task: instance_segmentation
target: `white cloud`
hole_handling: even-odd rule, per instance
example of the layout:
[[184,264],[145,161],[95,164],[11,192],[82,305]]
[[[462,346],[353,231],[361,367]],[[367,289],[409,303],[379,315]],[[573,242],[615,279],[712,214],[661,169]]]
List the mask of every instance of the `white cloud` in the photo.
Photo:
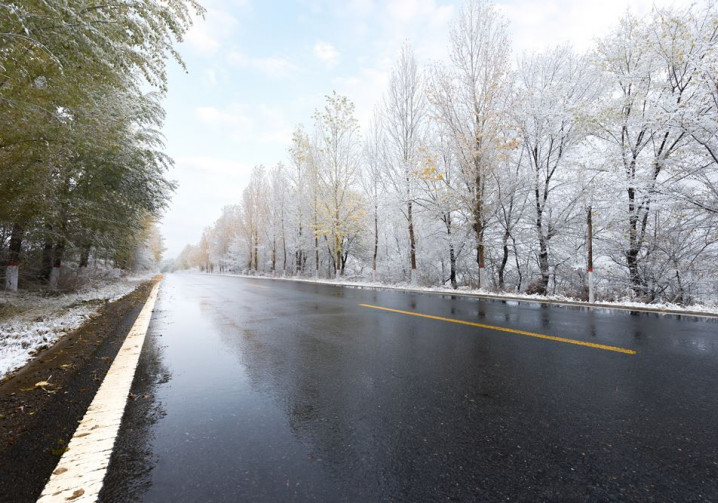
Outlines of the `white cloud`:
[[432,60],[438,60],[446,58],[447,52],[449,25],[455,14],[455,6],[446,0],[440,4],[434,0],[391,0],[385,4],[381,27],[383,32],[379,38],[381,43],[375,43],[376,56],[374,64],[383,67],[391,67],[398,56],[402,44],[408,40],[413,47],[419,64],[425,64]]
[[370,14],[374,11],[375,5],[374,0],[351,0],[343,7],[354,16],[366,16]]
[[210,86],[213,86],[217,84],[217,75],[215,69],[211,68],[205,68],[202,73],[202,79],[204,83]]
[[538,3],[532,0],[513,0],[500,3],[499,8],[509,21],[513,47],[517,53],[541,51],[562,43],[569,43],[579,51],[585,51],[593,46],[595,39],[608,35],[624,14],[628,11],[639,17],[647,15],[654,4],[661,6],[671,5],[678,6],[688,6],[692,0],[596,0],[577,2],[570,0],[557,0]]
[[455,10],[453,5],[443,5],[437,7],[433,12],[431,16],[431,21],[433,25],[442,27],[448,26],[451,21],[454,17]]
[[274,77],[284,77],[289,76],[296,72],[298,68],[287,59],[279,57],[269,57],[265,58],[255,58],[250,61],[251,66],[267,76]]
[[250,57],[235,49],[228,53],[227,60],[230,65],[243,68],[251,68],[269,77],[276,78],[288,77],[296,73],[300,69],[288,59],[281,57]]
[[199,107],[196,111],[196,115],[199,120],[204,123],[214,125],[221,125],[225,118],[221,115],[224,115],[217,109],[213,107]]
[[333,66],[337,63],[340,56],[340,53],[334,46],[327,42],[319,40],[315,44],[313,50],[315,57],[329,66]]
[[211,8],[207,10],[204,19],[195,17],[193,26],[187,33],[185,37],[185,41],[189,47],[200,54],[211,55],[219,51],[226,41],[232,37],[238,26],[238,20],[228,12],[224,10]]
[[227,53],[227,59],[228,63],[234,66],[241,67],[249,65],[249,58],[243,53],[235,49],[233,49]]
[[391,0],[385,5],[386,12],[393,22],[404,23],[408,23],[420,18],[434,22],[443,23],[446,21],[446,15],[451,16],[454,7],[450,5],[439,5],[433,0]]
[[405,24],[417,15],[419,0],[393,0],[387,3],[386,8],[387,13],[395,20]]
[[298,0],[297,3],[305,8],[312,13],[311,14],[315,16],[321,14],[324,10],[321,0]]

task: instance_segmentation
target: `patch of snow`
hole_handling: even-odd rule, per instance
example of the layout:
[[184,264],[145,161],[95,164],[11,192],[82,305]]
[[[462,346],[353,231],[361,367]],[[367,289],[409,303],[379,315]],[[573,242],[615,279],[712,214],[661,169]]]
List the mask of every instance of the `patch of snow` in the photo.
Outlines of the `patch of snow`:
[[47,297],[40,294],[23,291],[14,292],[0,291],[0,303],[12,306],[19,313],[0,322],[0,379],[23,366],[39,351],[52,345],[65,334],[77,328],[96,315],[100,307],[106,302],[112,302],[135,290],[138,286],[152,277],[151,275],[120,278],[106,278],[76,292]]

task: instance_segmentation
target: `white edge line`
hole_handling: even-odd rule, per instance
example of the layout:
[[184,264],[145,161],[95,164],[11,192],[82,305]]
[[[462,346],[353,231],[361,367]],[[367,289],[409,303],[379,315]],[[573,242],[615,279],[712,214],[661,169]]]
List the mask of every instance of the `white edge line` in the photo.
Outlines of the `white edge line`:
[[160,282],[154,285],[142,310],[138,316],[95,396],[68,445],[67,451],[63,454],[45,487],[38,501],[43,503],[59,501],[86,502],[97,501],[107,469],[127,401],[137,365],[156,301]]

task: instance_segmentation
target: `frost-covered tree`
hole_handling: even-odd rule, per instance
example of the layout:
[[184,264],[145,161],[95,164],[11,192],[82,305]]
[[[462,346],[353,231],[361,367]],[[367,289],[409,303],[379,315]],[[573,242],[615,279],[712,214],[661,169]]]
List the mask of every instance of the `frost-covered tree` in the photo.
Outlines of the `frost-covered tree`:
[[239,236],[242,222],[242,214],[240,205],[228,205],[223,208],[221,216],[217,219],[211,229],[209,236],[209,252],[210,262],[216,266],[220,272],[230,271],[236,268],[237,264],[237,260],[233,253],[233,248]]
[[[298,126],[293,133],[291,143],[288,151],[291,161],[291,167],[287,174],[290,181],[293,224],[290,234],[292,247],[294,251],[294,270],[297,275],[306,270],[309,251],[312,247],[318,248],[314,243],[315,239],[311,232],[311,220],[312,209],[316,208],[316,185],[311,183],[314,177],[314,166],[310,141],[302,126]],[[319,267],[317,249],[315,269],[317,272]]]
[[[577,210],[576,206],[568,203],[572,199],[571,192],[566,183],[571,174],[563,172],[571,168],[568,156],[586,137],[585,117],[589,106],[596,98],[600,89],[596,84],[596,76],[585,58],[575,55],[570,47],[562,46],[544,54],[524,57],[519,64],[516,87],[517,98],[513,106],[516,125],[525,154],[523,158],[530,168],[532,199],[536,235],[538,240],[540,280],[535,291],[541,294],[546,294],[550,276],[550,242]],[[562,200],[558,200],[558,190],[562,190]]]
[[286,168],[282,163],[278,163],[269,171],[269,202],[268,206],[270,227],[268,240],[271,241],[271,269],[272,273],[277,272],[277,266],[278,254],[281,250],[282,262],[282,271],[286,274],[287,266],[286,223],[287,210],[286,185]]
[[622,231],[617,242],[622,254],[614,259],[626,267],[631,288],[636,296],[655,298],[664,288],[658,284],[666,281],[661,250],[667,238],[661,217],[670,213],[661,210],[674,206],[676,197],[686,193],[701,176],[692,177],[690,173],[704,173],[712,167],[709,161],[701,171],[690,166],[697,162],[695,137],[708,138],[691,124],[708,125],[715,113],[700,83],[701,61],[715,52],[715,45],[705,41],[706,34],[700,36],[690,33],[690,14],[656,9],[648,23],[628,15],[621,20],[618,31],[600,41],[597,51],[598,62],[612,86],[597,117],[595,134],[607,144],[608,163],[617,168],[617,181],[623,189],[624,206]]
[[409,246],[410,284],[416,284],[417,278],[415,215],[417,173],[420,169],[421,159],[419,150],[423,143],[426,117],[426,104],[423,79],[419,71],[413,51],[407,41],[402,47],[399,57],[393,69],[390,79],[388,92],[384,104],[384,117],[383,124],[387,135],[386,147],[388,158],[387,178],[392,184],[398,198],[402,203],[401,211],[407,222]]
[[417,198],[417,203],[428,211],[429,215],[441,221],[445,232],[444,239],[448,257],[449,271],[447,276],[442,269],[442,282],[448,281],[453,288],[457,288],[458,284],[457,275],[457,257],[463,251],[467,236],[465,232],[461,232],[461,228],[456,222],[464,220],[461,214],[461,200],[459,196],[458,177],[459,173],[454,145],[447,130],[440,125],[430,130],[429,136],[431,139],[426,148],[422,149],[422,165],[416,176],[421,189]]
[[496,268],[497,287],[500,291],[506,289],[506,283],[507,269],[510,269],[509,258],[513,252],[515,267],[513,272],[515,276],[515,290],[520,291],[522,286],[523,276],[517,243],[517,230],[520,224],[525,218],[528,205],[528,200],[531,179],[527,174],[526,163],[524,159],[525,151],[519,140],[516,138],[507,142],[500,157],[496,170],[492,172],[493,183],[496,188],[495,204],[496,208],[496,221],[501,231],[501,257]]
[[488,204],[490,172],[495,169],[497,148],[503,141],[503,132],[506,120],[503,108],[510,70],[510,45],[506,22],[493,4],[485,0],[466,1],[450,32],[451,40],[450,67],[437,70],[431,90],[431,100],[435,110],[435,114],[451,134],[454,142],[465,190],[465,203],[472,219],[476,248],[476,259],[479,271],[478,284],[481,288],[487,285],[485,274],[485,235],[491,212]]
[[320,209],[318,223],[320,228],[315,228],[315,232],[324,239],[328,247],[332,269],[337,276],[343,275],[349,255],[361,228],[362,201],[357,191],[360,173],[360,163],[361,149],[359,127],[354,114],[354,105],[349,99],[335,93],[326,97],[324,107],[315,111],[314,115],[316,136],[315,158],[316,168],[316,178]]
[[371,257],[372,282],[377,280],[377,260],[379,249],[379,230],[380,210],[384,205],[384,199],[387,193],[385,185],[386,181],[386,165],[387,161],[386,139],[383,127],[381,114],[375,110],[371,123],[365,135],[363,151],[363,162],[364,168],[361,178],[362,187],[368,203],[371,208],[372,239],[373,243]]
[[242,193],[242,202],[244,221],[244,228],[247,239],[248,259],[247,268],[256,271],[260,270],[260,263],[259,256],[265,243],[262,237],[268,221],[269,203],[267,182],[264,166],[258,165],[253,168],[249,184],[245,188]]

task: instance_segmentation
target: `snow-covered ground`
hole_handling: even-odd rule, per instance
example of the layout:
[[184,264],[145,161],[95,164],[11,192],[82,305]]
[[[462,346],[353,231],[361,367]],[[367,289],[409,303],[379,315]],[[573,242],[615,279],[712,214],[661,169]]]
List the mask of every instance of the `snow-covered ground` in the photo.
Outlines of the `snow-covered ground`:
[[0,380],[9,373],[23,366],[40,350],[50,346],[58,340],[66,333],[75,329],[94,316],[105,302],[118,299],[134,290],[143,282],[151,278],[151,274],[142,276],[118,278],[107,277],[93,281],[91,286],[77,292],[50,296],[25,291],[13,292],[0,291],[0,307],[15,314],[0,320]]
[[305,278],[257,275],[223,274],[224,275],[251,278],[268,278],[280,280],[297,281],[364,288],[394,289],[403,291],[418,292],[431,292],[444,294],[478,296],[508,300],[515,300],[589,306],[603,308],[646,310],[665,313],[694,314],[713,316],[718,316],[718,304],[704,305],[682,305],[670,303],[654,303],[648,304],[627,299],[613,302],[596,302],[591,304],[581,300],[560,295],[542,295],[518,293],[498,293],[481,289],[471,289],[467,287],[460,287],[456,290],[444,287],[423,287],[406,284],[386,284],[378,282],[337,280]]

